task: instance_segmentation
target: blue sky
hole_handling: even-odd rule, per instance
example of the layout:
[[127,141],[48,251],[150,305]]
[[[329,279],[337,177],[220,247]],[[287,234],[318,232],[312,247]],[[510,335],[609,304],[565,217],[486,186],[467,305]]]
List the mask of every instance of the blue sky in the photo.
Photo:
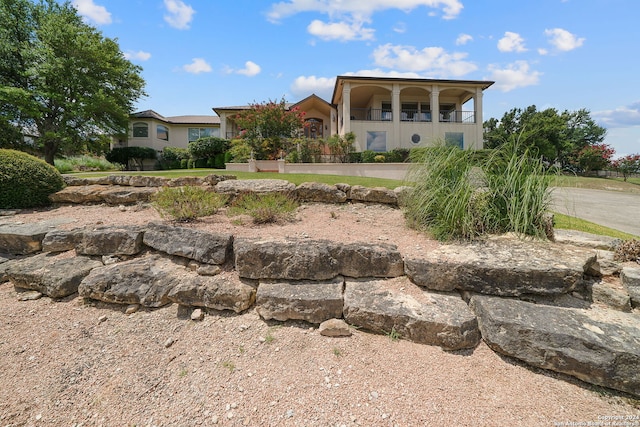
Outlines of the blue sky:
[[406,76],[448,79],[491,80],[496,82],[484,95],[484,118],[501,117],[507,110],[535,105],[541,110],[552,107],[560,111],[587,108],[599,124],[609,129],[605,142],[615,147],[616,156],[640,152],[640,1],[634,0],[284,0],[72,0],[81,15],[107,37],[116,38],[129,59],[142,67],[149,96],[137,102],[137,110],[152,109],[166,116],[213,113],[211,108],[274,100],[298,101],[313,93],[330,100],[336,75]]

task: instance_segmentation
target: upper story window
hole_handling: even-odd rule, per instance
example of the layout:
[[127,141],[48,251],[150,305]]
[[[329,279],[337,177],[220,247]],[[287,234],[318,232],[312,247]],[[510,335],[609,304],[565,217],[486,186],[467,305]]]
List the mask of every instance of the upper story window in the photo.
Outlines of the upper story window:
[[157,125],[157,138],[162,140],[169,141],[169,130],[166,126],[162,125]]
[[139,122],[133,124],[133,137],[148,137],[149,133],[148,129],[149,127],[147,123]]
[[189,128],[188,131],[188,141],[191,142],[196,140],[200,138],[215,136],[219,136],[219,133],[216,135],[213,128]]

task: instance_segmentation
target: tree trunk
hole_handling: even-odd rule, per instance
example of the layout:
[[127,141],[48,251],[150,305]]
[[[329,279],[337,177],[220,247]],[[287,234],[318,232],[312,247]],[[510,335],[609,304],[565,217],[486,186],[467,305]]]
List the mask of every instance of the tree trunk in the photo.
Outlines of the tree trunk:
[[56,151],[57,153],[58,144],[54,141],[49,140],[44,142],[44,153],[45,161],[49,164],[53,166],[54,166],[54,162]]

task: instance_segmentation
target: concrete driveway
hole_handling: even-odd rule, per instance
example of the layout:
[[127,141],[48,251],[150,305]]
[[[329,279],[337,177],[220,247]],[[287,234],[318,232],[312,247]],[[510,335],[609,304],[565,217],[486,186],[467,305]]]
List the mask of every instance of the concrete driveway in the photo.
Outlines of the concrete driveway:
[[562,188],[554,188],[552,194],[553,201],[552,206],[553,211],[587,220],[600,225],[640,236],[640,194],[626,193],[622,192],[564,187]]

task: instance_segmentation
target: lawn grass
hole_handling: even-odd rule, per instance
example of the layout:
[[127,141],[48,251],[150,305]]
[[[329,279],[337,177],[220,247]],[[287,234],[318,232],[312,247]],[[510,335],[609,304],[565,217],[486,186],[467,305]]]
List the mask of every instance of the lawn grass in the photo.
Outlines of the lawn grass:
[[640,237],[593,223],[589,221],[578,218],[557,213],[554,212],[554,228],[559,229],[563,229],[574,230],[599,235],[607,236],[624,240],[637,239]]
[[404,182],[400,180],[355,176],[312,174],[282,174],[275,172],[252,172],[230,171],[218,169],[199,169],[182,169],[155,171],[125,171],[100,172],[92,173],[77,173],[72,175],[76,177],[88,178],[111,175],[133,175],[156,176],[171,178],[186,176],[192,176],[203,177],[211,174],[226,175],[231,175],[235,176],[239,179],[279,179],[286,180],[296,185],[306,182],[316,182],[325,183],[331,185],[338,183],[345,183],[351,185],[359,185],[367,187],[383,187],[391,189],[404,185]]
[[640,178],[629,178],[627,182],[624,182],[622,178],[592,177],[585,177],[565,175],[554,176],[550,184],[555,187],[568,187],[590,189],[627,192],[640,194]]

